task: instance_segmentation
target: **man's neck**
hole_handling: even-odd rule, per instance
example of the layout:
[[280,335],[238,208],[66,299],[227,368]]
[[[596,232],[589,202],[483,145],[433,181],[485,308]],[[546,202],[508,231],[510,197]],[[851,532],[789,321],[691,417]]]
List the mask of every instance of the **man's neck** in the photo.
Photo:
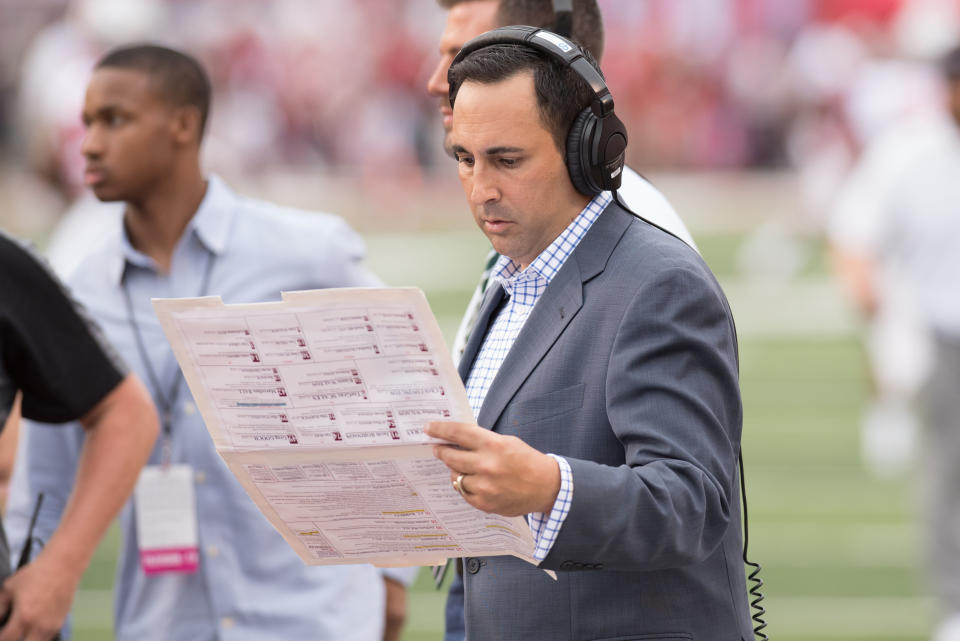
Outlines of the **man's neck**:
[[207,183],[198,171],[187,180],[176,181],[155,190],[141,202],[127,202],[124,214],[124,227],[131,245],[140,252],[153,259],[161,271],[165,273],[169,272],[174,250],[188,224],[197,211],[206,193]]
[[558,226],[556,233],[552,235],[550,242],[543,246],[537,254],[524,260],[514,258],[510,257],[513,262],[519,266],[519,271],[525,271],[533,261],[545,251],[568,229],[570,225],[584,210],[594,197],[584,196],[578,192],[573,195],[571,201],[571,205],[564,215],[558,215]]

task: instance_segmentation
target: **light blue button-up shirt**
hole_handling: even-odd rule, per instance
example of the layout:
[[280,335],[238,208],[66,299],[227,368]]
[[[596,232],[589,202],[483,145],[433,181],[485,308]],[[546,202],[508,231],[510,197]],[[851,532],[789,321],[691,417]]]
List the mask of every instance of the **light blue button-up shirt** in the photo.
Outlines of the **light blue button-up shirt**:
[[[198,519],[200,563],[197,573],[146,576],[140,568],[133,505],[129,501],[120,516],[124,537],[114,589],[116,638],[121,641],[261,641],[269,639],[308,639],[318,641],[373,641],[382,637],[385,588],[380,573],[370,565],[314,567],[305,565],[258,510],[217,454],[184,382],[172,409],[171,462],[189,464],[193,469]],[[175,248],[169,273],[160,273],[151,259],[131,247],[119,224],[110,238],[78,267],[68,284],[146,385],[151,384],[127,317],[121,283],[128,287],[148,355],[165,397],[181,374],[150,303],[152,297],[197,297],[211,254],[213,263],[208,294],[221,296],[226,303],[278,300],[281,290],[374,285],[378,282],[362,267],[363,242],[339,217],[297,211],[237,196],[215,177],[211,177],[204,200]],[[37,491],[46,493],[37,532],[44,540],[51,535],[70,489],[83,436],[79,425],[67,429],[31,424],[18,464],[8,517],[14,556],[18,554]],[[161,437],[150,462],[160,463]]]

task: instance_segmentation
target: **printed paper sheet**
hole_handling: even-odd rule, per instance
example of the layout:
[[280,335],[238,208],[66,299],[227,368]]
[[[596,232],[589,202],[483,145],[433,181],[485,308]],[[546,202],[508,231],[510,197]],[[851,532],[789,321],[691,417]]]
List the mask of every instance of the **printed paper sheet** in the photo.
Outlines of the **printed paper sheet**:
[[486,514],[472,507],[452,488],[447,468],[432,456],[432,440],[422,433],[425,425],[432,420],[473,421],[465,391],[423,292],[414,288],[354,289],[285,292],[282,302],[225,306],[218,297],[154,300],[154,306],[216,448],[256,504],[301,557],[310,564],[372,563],[383,566],[435,564],[449,557],[510,554],[532,562],[533,538],[524,519]]

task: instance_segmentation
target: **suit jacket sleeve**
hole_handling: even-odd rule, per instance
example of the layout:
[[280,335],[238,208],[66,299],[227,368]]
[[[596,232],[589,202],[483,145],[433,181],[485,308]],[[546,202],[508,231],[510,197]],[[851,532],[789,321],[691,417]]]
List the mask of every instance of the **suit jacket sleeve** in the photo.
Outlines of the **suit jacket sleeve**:
[[736,488],[736,460],[738,455],[742,417],[739,392],[735,329],[724,295],[705,266],[686,264],[651,273],[640,285],[623,316],[613,340],[605,384],[606,416],[598,416],[589,429],[612,430],[623,449],[624,464],[617,467],[569,457],[575,487],[570,512],[552,549],[540,567],[553,568],[570,559],[618,570],[649,570],[690,565],[708,557],[720,543],[730,523]]

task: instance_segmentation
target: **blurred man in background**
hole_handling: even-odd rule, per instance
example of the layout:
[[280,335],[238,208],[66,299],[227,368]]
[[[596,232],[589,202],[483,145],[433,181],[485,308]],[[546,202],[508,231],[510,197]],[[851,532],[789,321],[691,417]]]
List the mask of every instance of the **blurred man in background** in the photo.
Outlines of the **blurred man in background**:
[[[573,0],[572,4],[553,0],[436,0],[447,12],[446,24],[439,43],[440,59],[428,81],[427,90],[438,102],[444,133],[444,149],[451,155],[449,140],[452,123],[452,108],[449,101],[447,74],[450,64],[465,42],[487,31],[501,26],[520,24],[549,28],[569,37],[590,52],[599,61],[603,54],[604,36],[602,17],[596,0]],[[695,249],[695,244],[687,228],[664,196],[634,170],[625,166],[619,194],[634,212],[674,234]],[[486,259],[479,283],[472,296],[453,342],[454,358],[460,358],[475,321],[493,267],[500,255],[492,248]],[[458,575],[451,584],[446,615],[446,641],[458,641],[464,639],[463,618],[463,586],[460,577],[462,570],[458,563]],[[435,579],[442,581],[445,571],[435,571]]]
[[[305,565],[262,515],[216,453],[151,306],[150,298],[221,295],[226,303],[277,300],[282,290],[371,285],[377,282],[363,267],[363,242],[339,217],[291,210],[237,196],[217,176],[203,176],[199,152],[209,110],[211,88],[205,72],[193,58],[164,47],[145,45],[113,50],[99,61],[87,89],[83,112],[85,181],[99,200],[124,202],[123,219],[73,274],[71,284],[119,350],[148,383],[162,419],[162,439],[151,456],[152,474],[163,482],[149,488],[138,486],[136,505],[128,504],[121,518],[124,537],[115,586],[115,634],[121,640],[192,641],[198,639],[297,639],[379,641],[384,633],[384,579],[369,565],[314,567]],[[25,474],[14,479],[13,497],[43,492],[59,499],[77,462],[80,432],[30,425],[24,457]],[[197,505],[178,517],[197,532],[195,556],[171,567],[155,565],[143,540],[145,515],[153,511],[149,495],[165,495],[167,503]],[[61,502],[52,499],[41,513],[40,531],[49,531],[60,516]],[[12,504],[10,519],[22,524],[28,513]]]
[[[448,10],[446,24],[439,46],[441,58],[430,77],[427,86],[428,93],[437,99],[445,133],[444,142],[445,151],[450,155],[449,134],[452,123],[452,110],[450,106],[446,73],[451,61],[466,41],[486,31],[502,26],[520,24],[549,28],[562,35],[566,35],[589,51],[599,62],[602,58],[604,45],[604,33],[602,17],[596,0],[478,0],[437,0],[442,7]],[[683,222],[660,192],[634,170],[625,167],[620,195],[634,211],[650,221],[666,229],[695,248],[693,239]]]
[[[437,99],[444,130],[444,149],[451,154],[448,141],[452,120],[452,110],[449,103],[447,73],[451,61],[466,41],[484,32],[501,26],[521,24],[551,28],[580,44],[599,61],[602,57],[604,38],[602,18],[596,0],[573,0],[571,9],[559,9],[570,4],[559,0],[438,0],[439,5],[448,10],[446,25],[439,44],[440,59],[428,81],[427,92]],[[633,169],[625,167],[619,195],[634,212],[677,236],[696,249],[693,239],[683,222],[663,195]],[[479,284],[472,297],[453,343],[454,356],[460,355],[473,323],[491,268],[499,255],[492,251],[488,254]]]
[[910,391],[919,391],[919,401],[927,424],[926,443],[922,451],[920,468],[925,492],[930,564],[944,618],[934,638],[938,641],[960,641],[960,423],[960,299],[955,295],[960,278],[960,219],[956,206],[960,199],[960,83],[960,47],[947,54],[941,63],[946,85],[946,109],[937,117],[930,116],[904,123],[869,144],[838,201],[837,212],[828,232],[837,253],[841,279],[865,315],[894,314],[897,334],[894,348],[901,356],[894,378]]
[[0,614],[6,622],[0,630],[1,641],[43,640],[52,638],[65,620],[81,577],[104,533],[130,494],[157,436],[157,419],[146,390],[105,342],[102,336],[40,260],[14,240],[0,232],[0,427],[18,406],[26,418],[53,422],[80,421],[81,428],[76,435],[77,460],[56,489],[66,500],[62,519],[35,561],[12,574],[6,540],[0,527]]

